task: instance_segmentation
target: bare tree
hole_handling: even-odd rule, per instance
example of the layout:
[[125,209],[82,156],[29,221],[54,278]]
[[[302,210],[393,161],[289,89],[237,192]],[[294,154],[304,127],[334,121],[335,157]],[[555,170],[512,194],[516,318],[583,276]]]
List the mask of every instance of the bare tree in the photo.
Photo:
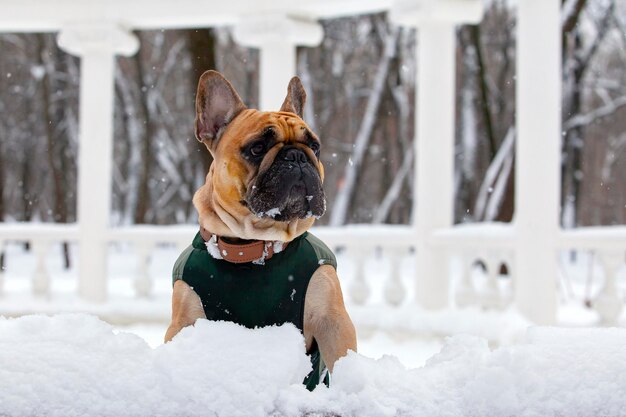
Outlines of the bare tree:
[[[409,223],[411,211],[415,156],[413,152],[415,85],[415,51],[418,38],[413,30],[392,28],[384,13],[322,21],[326,36],[318,48],[299,48],[297,69],[308,91],[305,118],[322,139],[329,213],[319,221],[335,225],[358,222]],[[190,198],[202,182],[211,158],[209,154],[193,137],[194,97],[197,79],[204,70],[215,67],[229,78],[251,108],[258,104],[258,51],[236,45],[228,28],[139,32],[141,51],[136,57],[117,59],[114,137],[113,224],[193,222],[197,217]],[[613,0],[565,0],[562,7],[563,51],[563,225],[626,223],[625,171],[618,168],[626,156],[622,133],[626,128],[626,72],[625,5]],[[51,35],[0,34],[4,57],[0,64],[0,217],[9,220],[71,221],[75,218],[78,61],[58,50]],[[490,0],[481,24],[459,28],[458,35],[455,208],[455,221],[510,221],[514,210],[515,12],[507,0]]]
[[385,47],[377,69],[374,81],[360,127],[354,142],[354,150],[345,171],[342,187],[338,191],[331,214],[330,221],[330,226],[338,226],[345,223],[350,202],[356,186],[358,173],[362,166],[363,160],[372,132],[386,83],[385,82],[388,75],[390,62],[396,52],[396,46],[398,34],[398,30],[394,28],[389,31],[384,37],[384,41]]

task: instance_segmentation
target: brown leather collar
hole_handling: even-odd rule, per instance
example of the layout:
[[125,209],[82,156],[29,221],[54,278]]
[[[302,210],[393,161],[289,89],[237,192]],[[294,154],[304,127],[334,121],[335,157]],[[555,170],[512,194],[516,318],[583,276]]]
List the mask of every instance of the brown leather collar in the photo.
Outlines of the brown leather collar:
[[[229,243],[209,231],[203,227],[200,227],[200,234],[207,245],[207,248],[212,256],[219,259],[223,259],[232,263],[243,263],[252,262],[263,265],[264,261],[270,259],[276,253],[280,252],[287,246],[288,242],[282,242],[255,240],[248,243],[238,244]],[[215,251],[208,247],[208,245],[215,245]],[[277,242],[282,244],[279,249]],[[219,251],[219,258],[216,256]]]

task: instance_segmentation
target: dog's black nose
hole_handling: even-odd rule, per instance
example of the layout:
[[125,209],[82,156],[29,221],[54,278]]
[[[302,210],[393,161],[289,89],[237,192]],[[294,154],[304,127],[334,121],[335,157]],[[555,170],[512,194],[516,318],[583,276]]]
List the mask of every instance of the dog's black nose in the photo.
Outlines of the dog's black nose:
[[283,155],[283,159],[290,162],[306,163],[308,160],[306,153],[302,150],[298,148],[293,147],[286,150]]

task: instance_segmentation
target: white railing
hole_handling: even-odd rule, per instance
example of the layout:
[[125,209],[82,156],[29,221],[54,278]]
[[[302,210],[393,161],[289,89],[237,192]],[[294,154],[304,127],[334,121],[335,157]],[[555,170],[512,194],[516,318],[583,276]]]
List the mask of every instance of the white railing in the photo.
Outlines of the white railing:
[[[432,244],[437,247],[455,261],[459,270],[459,275],[454,298],[457,306],[462,307],[476,305],[488,308],[495,308],[502,309],[510,305],[513,300],[514,264],[515,236],[513,227],[508,224],[469,224],[459,225],[446,230],[441,230],[434,233],[431,240]],[[498,282],[502,266],[506,266],[509,278],[503,286]],[[474,267],[478,264],[482,265],[485,273],[482,281],[474,273]]]
[[[390,260],[391,270],[385,290],[385,301],[391,305],[399,305],[406,297],[406,290],[402,282],[399,269],[399,260],[403,255],[407,255],[413,246],[414,234],[410,228],[389,226],[380,227],[363,225],[344,228],[317,228],[313,231],[331,248],[342,253],[347,260],[354,260],[353,271],[354,279],[348,291],[352,300],[357,304],[365,304],[368,300],[371,290],[363,272],[364,264],[362,260],[377,256],[383,255]],[[184,226],[138,226],[110,229],[102,239],[109,243],[130,243],[133,247],[133,253],[137,258],[137,267],[134,273],[134,287],[137,297],[150,297],[154,279],[149,272],[150,259],[158,245],[174,245],[179,252],[189,245],[197,230],[196,226],[186,225]],[[36,263],[32,278],[32,293],[37,296],[50,296],[51,276],[45,261],[53,244],[78,241],[79,231],[77,225],[12,223],[14,224],[0,224],[0,251],[7,242],[21,242],[29,244]],[[3,280],[4,270],[0,270],[0,294],[3,294]]]
[[590,251],[599,261],[599,266],[603,276],[602,287],[591,302],[591,306],[598,314],[604,324],[616,324],[624,307],[624,298],[623,289],[618,288],[618,275],[626,264],[626,226],[613,226],[611,227],[593,227],[573,229],[561,232],[560,241],[560,246],[562,250]]
[[[35,266],[32,278],[32,291],[34,295],[43,296],[48,295],[50,290],[50,277],[47,266],[46,257],[52,245],[61,241],[73,241],[77,239],[78,235],[78,226],[74,224],[69,225],[61,224],[19,223],[10,223],[6,224],[0,224],[0,253],[4,248],[6,243],[12,241],[28,243],[35,258]],[[0,271],[0,294],[3,294],[4,282],[4,267]]]
[[[415,230],[405,226],[356,225],[339,228],[316,228],[313,232],[338,254],[341,268],[352,271],[343,287],[349,302],[356,306],[380,303],[392,307],[415,303],[414,284],[415,277],[407,276],[406,260],[415,261]],[[487,309],[504,309],[514,303],[516,279],[515,248],[516,239],[514,227],[508,224],[470,224],[435,232],[428,241],[433,250],[445,254],[450,270],[447,280],[454,281],[452,299],[455,307],[477,306]],[[592,307],[604,323],[617,323],[625,302],[618,284],[618,275],[625,264],[626,244],[626,227],[598,227],[561,231],[554,249],[554,259],[557,263],[559,251],[591,251],[599,261],[604,277],[601,287],[592,301]],[[163,245],[173,246],[178,254],[188,245],[197,231],[196,225],[179,226],[136,226],[109,230],[103,239],[111,244],[132,245],[132,253],[136,260],[136,269],[131,272],[135,298],[149,303],[154,295],[155,278],[150,270],[153,254]],[[49,253],[54,244],[78,241],[78,225],[38,224],[0,224],[0,250],[9,242],[29,242],[33,261],[30,293],[36,298],[50,300],[54,298],[51,275],[47,264]],[[12,296],[3,289],[4,270],[0,271],[0,315],[8,313],[3,310],[3,300],[9,300]],[[372,274],[368,269],[371,261],[384,258],[386,267]],[[66,308],[60,304],[51,304],[44,311]],[[117,315],[121,317],[125,315],[123,305]],[[13,306],[10,315],[21,314]],[[38,311],[31,306],[22,313]],[[169,271],[160,271],[158,275],[169,275]],[[483,273],[477,270],[478,263],[482,266]],[[566,268],[561,268],[561,273],[566,274]],[[507,275],[501,275],[504,266]]]
[[[511,224],[495,224],[473,224],[461,225],[434,233],[431,242],[460,262],[460,271],[454,298],[458,307],[476,305],[485,308],[506,308],[515,301],[515,283],[524,278],[516,275],[515,256],[516,240],[515,227]],[[626,226],[590,227],[559,231],[553,256],[555,264],[560,264],[559,259],[562,252],[591,252],[600,262],[599,268],[602,272],[602,286],[591,302],[591,306],[598,314],[601,321],[606,324],[616,324],[624,307],[624,295],[618,284],[618,275],[626,263]],[[484,276],[474,274],[473,267],[478,263],[482,264],[485,270]],[[506,267],[508,280],[499,279],[502,266]],[[561,263],[559,273],[562,277],[568,273]],[[545,276],[545,280],[558,278]],[[593,263],[586,268],[594,269]]]

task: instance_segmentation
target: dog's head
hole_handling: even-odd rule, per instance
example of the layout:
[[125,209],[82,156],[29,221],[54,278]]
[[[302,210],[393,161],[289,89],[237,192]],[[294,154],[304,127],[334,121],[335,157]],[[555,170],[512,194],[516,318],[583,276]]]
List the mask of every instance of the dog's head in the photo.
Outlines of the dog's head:
[[325,212],[325,198],[322,186],[324,171],[320,159],[320,141],[301,118],[306,94],[300,81],[296,76],[290,81],[286,99],[278,112],[262,112],[246,107],[230,83],[219,72],[207,71],[201,76],[197,91],[195,133],[198,140],[204,143],[214,158],[204,185],[199,189],[194,197],[194,204],[199,213],[201,224],[210,231],[219,235],[248,239],[277,240],[290,241],[307,229]]

